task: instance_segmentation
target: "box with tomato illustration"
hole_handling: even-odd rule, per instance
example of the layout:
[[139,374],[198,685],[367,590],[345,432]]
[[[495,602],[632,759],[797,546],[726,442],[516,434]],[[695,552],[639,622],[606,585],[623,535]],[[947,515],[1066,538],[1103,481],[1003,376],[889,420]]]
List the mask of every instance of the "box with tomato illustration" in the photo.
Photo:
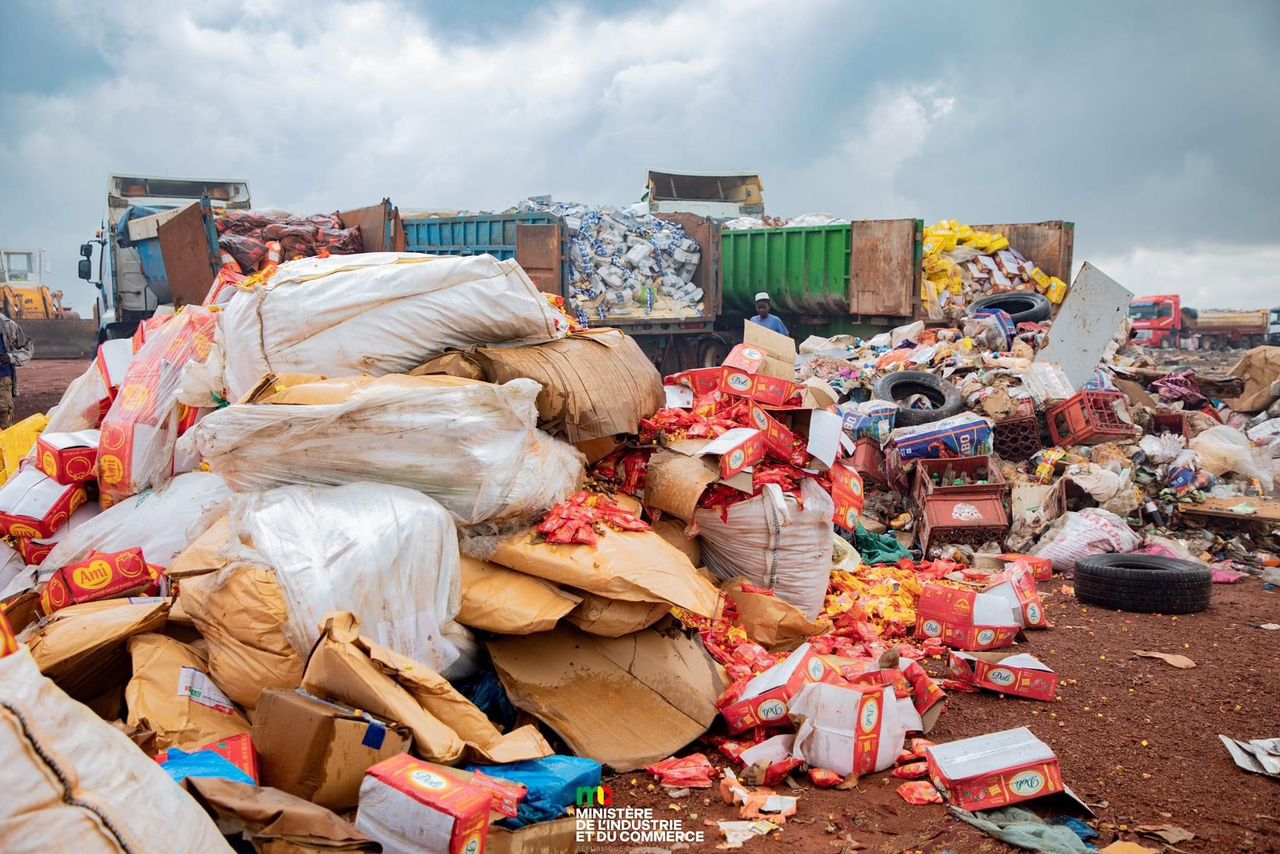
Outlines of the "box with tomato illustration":
[[84,561],[62,567],[53,574],[41,595],[41,606],[45,614],[51,614],[63,608],[92,601],[129,596],[153,596],[159,594],[162,571],[147,564],[140,547],[114,553],[92,551]]
[[17,538],[43,539],[52,536],[88,498],[84,484],[61,484],[36,468],[24,468],[0,487],[0,530],[6,535]]
[[846,684],[846,680],[807,644],[803,644],[791,653],[787,658],[748,681],[738,696],[733,696],[731,691],[722,698],[720,711],[731,733],[738,733],[754,727],[787,728],[792,726],[787,716],[789,703],[805,685],[812,683]]
[[36,464],[41,471],[59,483],[66,485],[75,484],[96,479],[96,462],[100,431],[92,429],[69,433],[44,433],[36,441]]
[[1025,653],[975,652],[950,651],[949,667],[959,681],[1000,693],[1036,700],[1051,702],[1055,699],[1058,676],[1054,671],[1034,656]]
[[444,854],[478,854],[485,849],[492,799],[489,790],[440,773],[429,764],[405,754],[400,754],[368,768],[361,786],[356,821],[356,828],[382,843],[384,852],[426,851]]
[[938,585],[926,585],[917,604],[917,617],[916,632],[918,638],[938,638],[944,645],[965,650],[982,650],[1006,647],[1013,643],[1021,629],[1008,602],[1000,596]]
[[935,785],[946,793],[951,804],[967,810],[985,810],[1003,807],[1066,790],[1055,753],[1024,727],[927,747],[926,752],[930,776]]

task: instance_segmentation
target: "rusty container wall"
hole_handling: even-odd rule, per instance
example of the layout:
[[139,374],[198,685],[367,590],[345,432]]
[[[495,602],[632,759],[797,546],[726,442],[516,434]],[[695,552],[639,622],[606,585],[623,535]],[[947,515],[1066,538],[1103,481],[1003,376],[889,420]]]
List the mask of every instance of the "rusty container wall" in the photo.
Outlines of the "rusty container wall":
[[1006,236],[1011,246],[1035,264],[1049,276],[1056,276],[1067,283],[1071,283],[1074,242],[1074,223],[1060,220],[1035,223],[994,224],[972,225],[975,229],[1000,233]]

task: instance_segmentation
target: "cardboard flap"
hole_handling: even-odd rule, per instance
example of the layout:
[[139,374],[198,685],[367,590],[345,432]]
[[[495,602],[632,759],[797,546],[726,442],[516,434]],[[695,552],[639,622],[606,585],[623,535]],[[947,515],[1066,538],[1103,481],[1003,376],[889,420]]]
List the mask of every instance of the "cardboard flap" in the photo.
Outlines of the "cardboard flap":
[[779,333],[753,322],[748,319],[744,321],[743,343],[763,351],[765,358],[756,373],[788,380],[794,380],[797,355],[795,340],[790,337]]
[[724,670],[709,657],[698,642],[681,634],[668,636],[651,629],[617,639],[597,638],[561,625],[557,630],[523,638],[494,640],[487,644],[500,678],[514,705],[531,713],[557,732],[577,755],[595,759],[619,771],[629,771],[671,756],[707,731],[717,715],[715,703],[725,686]]
[[645,486],[645,506],[671,514],[687,522],[692,520],[698,502],[708,486],[720,477],[716,468],[703,460],[665,449],[659,449],[650,458],[647,468]]
[[225,779],[189,777],[181,783],[189,794],[217,820],[220,829],[230,832],[242,832],[254,841],[269,839],[285,840],[318,848],[353,851],[368,851],[381,850],[377,843],[330,810],[274,788],[253,786]]

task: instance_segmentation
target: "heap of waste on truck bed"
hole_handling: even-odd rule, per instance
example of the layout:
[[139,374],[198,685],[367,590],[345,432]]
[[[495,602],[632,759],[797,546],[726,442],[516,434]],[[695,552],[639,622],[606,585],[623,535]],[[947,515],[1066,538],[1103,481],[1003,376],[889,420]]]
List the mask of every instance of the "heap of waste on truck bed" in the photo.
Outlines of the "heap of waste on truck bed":
[[[1128,292],[1087,264],[1069,290],[990,235],[950,223],[931,229],[924,270],[931,316],[872,337],[793,340],[749,322],[724,364],[661,377],[630,338],[614,329],[585,329],[510,260],[385,253],[228,261],[204,304],[146,321],[131,340],[110,341],[53,410],[3,432],[0,703],[0,788],[26,795],[0,804],[0,848],[134,852],[231,850],[223,835],[259,850],[487,851],[570,850],[592,831],[575,819],[603,798],[602,773],[646,768],[668,787],[719,787],[745,820],[720,824],[731,843],[768,833],[798,809],[796,799],[770,790],[799,775],[824,788],[892,769],[904,800],[981,811],[1070,790],[1051,747],[1022,728],[938,745],[925,739],[953,694],[981,690],[1052,702],[1058,681],[1034,635],[1053,626],[1036,583],[1068,577],[1080,602],[1149,613],[1186,613],[1211,607],[1213,582],[1276,571],[1276,459],[1280,454],[1280,348],[1250,350],[1226,377],[1160,372],[1128,339]],[[574,302],[624,305],[645,291],[696,304],[685,274],[698,259],[676,230],[644,216],[572,208],[556,211],[577,223]],[[350,241],[330,224],[280,219],[242,222],[265,238]]]

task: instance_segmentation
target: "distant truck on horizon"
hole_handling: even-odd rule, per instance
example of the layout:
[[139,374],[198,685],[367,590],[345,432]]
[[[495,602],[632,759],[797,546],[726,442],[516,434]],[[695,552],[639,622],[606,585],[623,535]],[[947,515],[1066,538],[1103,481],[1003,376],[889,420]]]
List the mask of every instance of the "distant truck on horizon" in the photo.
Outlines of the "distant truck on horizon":
[[1180,295],[1140,296],[1131,302],[1129,315],[1137,332],[1136,341],[1143,346],[1160,349],[1179,349],[1184,340],[1200,335],[1199,346],[1204,349],[1235,348],[1249,348],[1265,344],[1280,344],[1280,307],[1247,311],[1233,310],[1199,310],[1182,305]]

